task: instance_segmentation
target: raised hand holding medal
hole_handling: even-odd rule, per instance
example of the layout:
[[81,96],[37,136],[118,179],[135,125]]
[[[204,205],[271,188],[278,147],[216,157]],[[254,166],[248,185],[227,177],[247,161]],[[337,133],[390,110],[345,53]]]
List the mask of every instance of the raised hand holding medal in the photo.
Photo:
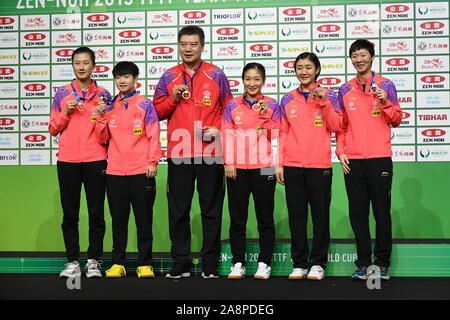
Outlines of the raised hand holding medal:
[[99,102],[96,108],[97,112],[102,116],[104,115],[106,108],[106,98],[102,96],[99,96]]
[[[180,101],[180,98],[186,99],[185,100],[190,98],[190,93],[188,87],[184,85],[178,85],[173,87],[172,100],[177,103]],[[189,94],[189,98],[188,96]],[[185,93],[186,92],[188,93]]]
[[267,111],[268,107],[266,101],[262,100],[258,100],[257,102],[253,104],[252,109],[253,110],[256,112],[258,112],[262,115]]

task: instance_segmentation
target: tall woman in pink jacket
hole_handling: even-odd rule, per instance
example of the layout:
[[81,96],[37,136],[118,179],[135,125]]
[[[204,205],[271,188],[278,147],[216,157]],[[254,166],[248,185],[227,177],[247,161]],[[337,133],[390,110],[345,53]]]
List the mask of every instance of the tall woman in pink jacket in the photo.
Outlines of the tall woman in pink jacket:
[[[283,96],[280,106],[282,123],[280,133],[277,178],[278,182],[285,185],[285,189],[291,235],[291,257],[293,261],[293,270],[288,279],[302,279],[306,277],[313,280],[320,280],[324,278],[324,270],[326,266],[328,249],[330,237],[329,232],[329,209],[331,197],[332,170],[331,161],[331,133],[337,131],[341,124],[340,106],[335,93],[318,85],[317,80],[321,70],[320,62],[315,54],[306,52],[301,54],[296,58],[295,65],[296,74],[301,86]],[[311,209],[311,215],[313,223],[313,238],[311,254],[309,254],[307,234],[308,203]]]
[[276,183],[271,143],[271,138],[276,137],[280,124],[280,111],[277,101],[262,94],[261,90],[265,82],[265,69],[260,63],[249,63],[244,67],[242,77],[244,85],[245,94],[229,101],[223,115],[221,128],[222,132],[224,161],[226,168],[228,203],[230,218],[230,238],[231,250],[233,255],[231,272],[227,278],[232,279],[241,279],[246,275],[245,264],[246,227],[250,194],[253,195],[256,216],[258,223],[260,250],[258,258],[258,268],[254,278],[259,279],[269,279],[271,272],[270,265],[274,249],[275,233],[273,216],[274,204],[274,195]]
[[95,53],[87,47],[80,47],[72,53],[72,65],[76,80],[58,89],[53,100],[49,127],[49,131],[53,137],[59,135],[59,147],[57,169],[63,215],[62,229],[68,262],[64,270],[60,273],[60,277],[69,277],[81,274],[79,263],[80,250],[78,226],[79,216],[81,187],[84,185],[89,218],[89,237],[88,260],[85,267],[87,277],[101,277],[99,261],[103,252],[103,239],[105,231],[104,212],[105,188],[105,179],[104,174],[107,164],[107,154],[106,145],[98,143],[95,136],[95,126],[97,118],[96,106],[103,100],[111,100],[109,92],[98,85],[91,77],[95,64]]

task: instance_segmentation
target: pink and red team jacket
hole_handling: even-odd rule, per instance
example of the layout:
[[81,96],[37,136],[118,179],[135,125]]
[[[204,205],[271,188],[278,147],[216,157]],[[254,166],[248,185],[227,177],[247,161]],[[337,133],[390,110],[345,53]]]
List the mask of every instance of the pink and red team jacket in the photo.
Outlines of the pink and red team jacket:
[[116,97],[113,105],[109,105],[106,110],[104,116],[98,116],[97,124],[95,130],[98,141],[103,144],[109,140],[108,151],[108,163],[106,173],[112,175],[121,175],[119,176],[145,174],[148,166],[157,166],[159,160],[161,156],[160,133],[160,128],[157,114],[150,100],[138,94],[135,94],[125,100],[128,105],[126,109],[124,102],[118,97]]
[[[327,99],[315,98],[310,94],[306,100],[299,90],[295,89],[283,96],[280,106],[281,112],[281,126],[278,150],[278,162],[277,167],[290,166],[308,168],[331,168],[331,133],[339,130],[342,122],[342,118],[339,101],[337,95],[332,91],[328,89]],[[309,89],[312,93],[313,88]]]
[[[84,96],[76,80],[60,88],[56,92],[53,100],[49,126],[49,131],[53,137],[59,135],[59,145],[58,160],[65,162],[88,162],[104,160],[107,158],[107,150],[105,145],[97,142],[95,135],[95,127],[97,114],[96,107],[100,100],[100,96],[104,97],[107,101],[111,101],[111,96],[107,90],[101,87],[93,80]],[[67,100],[76,100],[74,93],[75,88],[79,99],[84,98],[84,111],[80,111],[75,108],[75,111],[68,116],[65,113]]]
[[[220,156],[221,150],[212,150],[210,153],[207,148],[211,141],[202,141],[199,135],[194,132],[194,130],[206,126],[211,126],[220,130],[221,120],[223,112],[228,102],[232,97],[228,80],[221,69],[203,60],[193,76],[188,73],[182,63],[170,69],[163,74],[155,90],[153,101],[156,110],[161,121],[162,120],[168,119],[167,133],[168,143],[168,158],[175,158],[213,156]],[[173,102],[172,95],[174,86],[186,84],[187,82],[191,96],[189,99],[180,98],[178,103]],[[198,144],[202,145],[199,149],[193,147]],[[195,138],[198,141],[194,144]],[[177,152],[182,149],[184,152]]]
[[263,100],[267,102],[268,108],[266,112],[262,115],[258,112],[254,111],[244,99],[245,95],[231,99],[225,109],[222,120],[222,130],[223,156],[225,165],[233,165],[237,168],[242,169],[252,169],[268,167],[273,165],[273,157],[271,139],[278,137],[278,131],[280,127],[280,109],[276,100],[266,96],[260,96],[257,101]]
[[396,89],[393,83],[389,80],[374,73],[374,80],[377,85],[387,93],[387,101],[384,105],[370,90],[372,79],[371,77],[366,79],[366,85],[364,89],[356,77],[339,88],[339,98],[343,111],[343,124],[341,130],[337,134],[337,143],[336,154],[338,157],[342,154],[346,155],[348,159],[364,159],[386,157],[392,157],[391,140],[391,131],[390,126],[395,127],[400,125],[402,112],[398,102]]

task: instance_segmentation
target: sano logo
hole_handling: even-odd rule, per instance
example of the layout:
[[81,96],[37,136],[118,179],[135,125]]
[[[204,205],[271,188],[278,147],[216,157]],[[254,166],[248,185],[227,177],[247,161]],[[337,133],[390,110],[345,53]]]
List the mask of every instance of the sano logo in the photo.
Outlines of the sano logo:
[[427,129],[422,131],[421,133],[423,136],[430,137],[440,137],[446,134],[446,131],[442,129],[436,128],[430,128],[432,129]]
[[436,30],[441,29],[444,27],[444,23],[437,21],[428,21],[430,22],[425,22],[421,24],[420,25],[421,28],[427,30]]
[[126,30],[119,33],[119,35],[120,37],[128,39],[133,39],[138,37],[141,36],[141,32],[137,30]]
[[402,66],[409,65],[411,61],[405,58],[391,58],[393,59],[389,59],[385,62],[390,66]]
[[441,83],[441,82],[445,81],[445,77],[440,75],[428,75],[420,78],[422,82],[429,84]]
[[341,29],[340,26],[332,24],[325,24],[327,25],[322,25],[317,27],[317,30],[320,32],[328,33],[332,32],[336,32],[340,30]]
[[25,39],[29,41],[35,41],[44,40],[46,37],[46,35],[42,33],[29,33],[24,36]]
[[24,137],[24,139],[28,142],[42,142],[46,140],[47,139],[44,135],[36,134],[31,134]]
[[250,48],[251,51],[260,52],[264,52],[271,51],[273,48],[273,46],[269,44],[257,44],[250,46]]
[[33,84],[29,84],[24,87],[25,90],[33,92],[44,91],[46,88],[47,87],[43,84],[31,83]]
[[410,8],[406,5],[402,5],[404,4],[400,5],[391,5],[386,7],[385,10],[386,12],[393,13],[403,13],[409,11]]
[[190,11],[183,14],[183,16],[187,19],[199,19],[204,18],[206,17],[206,13],[201,11]]
[[291,17],[304,15],[306,12],[306,10],[302,8],[287,8],[289,9],[285,9],[283,12],[284,15],[291,16]]
[[88,21],[93,22],[104,22],[109,20],[109,17],[107,15],[103,14],[92,14],[94,15],[89,15],[87,18]]

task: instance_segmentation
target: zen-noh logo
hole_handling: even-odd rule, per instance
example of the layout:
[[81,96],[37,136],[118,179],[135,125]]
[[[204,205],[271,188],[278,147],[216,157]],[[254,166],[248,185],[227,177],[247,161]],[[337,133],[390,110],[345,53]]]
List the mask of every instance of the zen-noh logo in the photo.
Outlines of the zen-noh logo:
[[440,137],[446,134],[446,132],[444,129],[438,128],[432,128],[424,130],[420,133],[424,136],[429,137]]
[[309,16],[309,15],[305,14],[308,12],[303,8],[287,8],[282,11],[282,16],[283,22],[302,22],[306,21]]
[[447,28],[445,23],[441,21],[427,21],[422,23],[418,22],[417,23],[417,35],[424,36],[439,36],[448,35],[448,21],[447,24]]
[[104,14],[91,14],[93,15],[89,15],[87,18],[88,21],[97,23],[98,22],[104,22],[109,20],[109,16]]
[[29,41],[41,41],[46,39],[46,35],[42,33],[29,33],[25,35],[24,38]]
[[240,31],[239,29],[232,27],[223,27],[225,28],[221,28],[216,31],[217,34],[225,36],[235,35],[239,33]]
[[75,51],[72,49],[61,49],[59,50],[58,50],[54,53],[59,57],[65,57],[63,58],[71,57],[73,52]]
[[151,51],[152,53],[160,55],[169,54],[175,51],[174,50],[174,49],[170,47],[164,46],[159,46],[161,47],[156,47],[151,49]]
[[295,61],[286,61],[288,62],[284,62],[283,65],[285,67],[290,69],[294,69],[295,67]]
[[39,134],[30,134],[25,136],[24,139],[25,140],[28,142],[34,143],[43,142],[47,139],[46,136]]
[[33,84],[29,84],[24,87],[25,89],[25,90],[34,92],[43,91],[47,88],[46,87],[44,84],[32,83]]
[[15,22],[17,21],[12,17],[1,17],[0,15],[0,31],[10,30],[14,30],[16,25]]
[[0,25],[6,25],[13,24],[15,21],[16,20],[12,17],[0,17]]
[[0,118],[0,126],[10,126],[14,125],[15,121],[14,119],[10,118]]
[[331,77],[324,77],[320,79],[319,78],[318,83],[321,85],[327,86],[338,85],[342,82],[341,81],[339,78]]
[[444,81],[446,79],[442,76],[438,75],[428,75],[430,76],[425,76],[421,78],[422,81],[426,83],[439,83]]
[[187,19],[201,19],[206,17],[206,13],[201,11],[190,11],[183,14],[183,16]]
[[321,25],[317,27],[317,30],[320,32],[327,33],[336,32],[340,30],[341,29],[339,25],[331,24],[324,24],[326,25]]
[[436,30],[441,29],[444,27],[444,23],[437,21],[431,21],[429,22],[425,22],[421,24],[420,25],[421,28],[427,30]]
[[237,80],[233,79],[229,79],[229,84],[230,88],[234,88],[239,86],[240,82]]
[[283,14],[289,16],[300,16],[304,15],[307,11],[305,9],[301,8],[289,8],[284,10],[283,9]]
[[404,66],[409,64],[410,62],[411,61],[405,58],[392,58],[387,60],[386,59],[386,64],[390,65],[391,66]]
[[136,38],[140,36],[141,36],[141,32],[137,30],[126,30],[119,33],[119,35],[120,37],[130,39]]
[[403,13],[409,11],[409,6],[404,4],[400,4],[402,5],[391,5],[386,7],[385,10],[386,11],[390,13]]
[[267,52],[272,50],[273,48],[273,46],[269,44],[257,44],[250,46],[250,48],[251,51],[260,52]]

